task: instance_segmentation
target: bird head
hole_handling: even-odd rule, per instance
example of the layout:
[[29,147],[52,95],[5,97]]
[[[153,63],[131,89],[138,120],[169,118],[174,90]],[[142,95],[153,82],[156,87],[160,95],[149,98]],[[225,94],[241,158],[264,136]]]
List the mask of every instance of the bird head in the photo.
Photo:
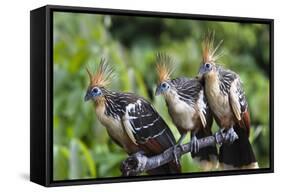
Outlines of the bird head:
[[169,56],[163,53],[158,53],[156,56],[156,66],[158,78],[158,84],[156,90],[155,95],[159,95],[165,93],[167,93],[171,88],[170,80],[170,76],[173,70],[172,66],[174,62],[172,58]]
[[92,100],[96,102],[100,101],[103,99],[106,92],[106,91],[105,87],[109,84],[113,75],[113,71],[111,67],[109,66],[104,58],[102,58],[98,67],[95,73],[93,75],[88,68],[86,69],[89,77],[90,81],[86,94],[84,98],[84,101],[87,101]]
[[215,33],[213,30],[212,32],[208,32],[203,41],[202,46],[202,64],[199,70],[197,77],[198,79],[202,79],[202,78],[211,74],[216,71],[217,68],[216,65],[217,60],[223,55],[223,52],[219,52],[218,54],[218,49],[219,49],[223,41],[222,39],[215,47],[214,45],[214,41]]
[[84,98],[84,101],[88,101],[92,99],[92,100],[96,101],[100,99],[103,95],[103,93],[100,87],[96,86],[97,87],[89,87]]
[[216,67],[215,64],[209,63],[208,62],[203,64],[202,64],[199,70],[199,72],[197,76],[198,79],[200,79],[204,77],[204,76],[209,74],[210,72],[214,71]]
[[157,86],[155,94],[157,96],[164,93],[168,92],[170,90],[171,86],[169,83],[170,82],[165,82],[165,81],[161,83]]

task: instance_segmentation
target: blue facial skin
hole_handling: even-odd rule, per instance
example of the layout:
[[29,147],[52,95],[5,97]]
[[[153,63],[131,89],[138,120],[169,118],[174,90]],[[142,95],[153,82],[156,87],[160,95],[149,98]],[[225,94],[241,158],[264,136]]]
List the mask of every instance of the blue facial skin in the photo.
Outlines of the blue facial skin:
[[91,99],[95,100],[96,98],[102,95],[102,90],[101,92],[100,88],[96,87],[91,88],[93,89],[88,89],[88,90],[84,98],[84,101],[87,101]]
[[206,63],[200,67],[199,72],[199,77],[200,77],[207,73],[211,71],[213,67],[212,64],[208,63]]
[[168,90],[170,87],[170,85],[166,82],[164,82],[160,84],[157,88],[155,94],[156,96],[161,94]]

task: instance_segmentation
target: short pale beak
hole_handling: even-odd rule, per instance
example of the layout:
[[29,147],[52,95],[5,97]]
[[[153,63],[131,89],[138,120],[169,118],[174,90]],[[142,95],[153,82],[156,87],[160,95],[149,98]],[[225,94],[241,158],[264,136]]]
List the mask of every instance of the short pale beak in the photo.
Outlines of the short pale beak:
[[92,97],[90,92],[88,90],[84,98],[84,102],[89,101]]
[[159,85],[156,89],[155,94],[155,96],[157,96],[161,94],[162,92],[162,90],[160,86]]
[[205,74],[206,70],[204,66],[205,65],[202,65],[199,70],[198,74],[197,74],[196,78],[200,80],[200,78],[201,80],[204,74]]

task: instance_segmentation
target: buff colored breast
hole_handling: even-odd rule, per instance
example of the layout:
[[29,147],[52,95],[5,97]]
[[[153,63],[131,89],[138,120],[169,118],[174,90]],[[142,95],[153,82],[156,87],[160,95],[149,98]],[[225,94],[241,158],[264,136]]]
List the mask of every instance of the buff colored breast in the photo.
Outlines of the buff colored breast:
[[125,131],[123,127],[122,121],[119,119],[115,119],[112,117],[105,115],[105,105],[101,104],[100,105],[96,105],[95,111],[96,109],[96,114],[99,120],[106,128],[109,135],[122,146],[127,153],[134,153],[138,151],[138,146],[131,141],[131,140]]
[[164,96],[168,106],[168,110],[170,115],[171,116],[174,123],[180,130],[178,131],[186,131],[193,130],[194,128],[194,121],[195,109],[187,104],[187,103],[179,99],[179,97],[177,94],[177,93],[171,91],[171,92],[165,94]]
[[224,128],[228,128],[232,126],[234,122],[233,121],[233,117],[230,104],[228,95],[223,95],[220,90],[219,87],[219,81],[215,75],[211,75],[207,76],[205,87],[205,91],[209,105],[214,114],[220,119],[220,123],[223,129]]

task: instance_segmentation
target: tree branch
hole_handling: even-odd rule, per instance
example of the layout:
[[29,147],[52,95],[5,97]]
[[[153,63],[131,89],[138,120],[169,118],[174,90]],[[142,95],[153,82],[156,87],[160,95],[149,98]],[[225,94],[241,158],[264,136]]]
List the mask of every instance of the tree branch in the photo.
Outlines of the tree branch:
[[[191,144],[187,143],[177,147],[174,153],[174,147],[171,147],[162,153],[158,155],[148,157],[144,154],[140,152],[132,155],[122,162],[121,167],[121,171],[123,176],[136,176],[143,172],[156,168],[170,162],[170,161],[174,160],[176,154],[179,160],[181,156],[185,154],[190,152],[191,148]],[[198,140],[199,144],[199,149],[210,146],[213,146],[217,144],[228,143],[230,138],[226,138],[226,133],[220,131],[219,131],[212,136],[209,136]],[[234,139],[238,139],[238,135],[235,133],[236,134],[236,138]]]

